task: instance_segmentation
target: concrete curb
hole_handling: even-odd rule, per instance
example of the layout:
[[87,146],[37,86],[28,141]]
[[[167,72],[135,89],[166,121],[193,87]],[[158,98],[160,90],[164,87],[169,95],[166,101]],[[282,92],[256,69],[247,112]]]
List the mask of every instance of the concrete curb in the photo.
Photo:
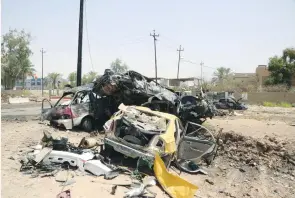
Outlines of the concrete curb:
[[26,103],[30,102],[29,98],[9,98],[8,103],[11,104],[15,104]]

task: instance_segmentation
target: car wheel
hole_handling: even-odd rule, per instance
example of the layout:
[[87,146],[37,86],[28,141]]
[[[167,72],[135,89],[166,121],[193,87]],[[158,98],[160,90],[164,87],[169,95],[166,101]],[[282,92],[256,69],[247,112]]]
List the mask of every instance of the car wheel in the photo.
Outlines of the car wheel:
[[92,126],[94,125],[93,120],[92,118],[87,117],[83,119],[81,125],[83,130],[85,130],[87,132],[92,132],[94,127]]

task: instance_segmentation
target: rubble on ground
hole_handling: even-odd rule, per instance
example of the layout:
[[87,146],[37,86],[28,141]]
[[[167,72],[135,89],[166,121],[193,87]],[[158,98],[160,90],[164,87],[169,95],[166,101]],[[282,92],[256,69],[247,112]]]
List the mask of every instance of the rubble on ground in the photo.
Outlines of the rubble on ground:
[[258,166],[265,165],[270,169],[289,174],[295,176],[295,152],[292,150],[288,150],[288,146],[286,142],[282,141],[278,141],[276,138],[272,138],[267,136],[262,140],[257,140],[253,138],[239,135],[232,131],[220,133],[218,138],[219,146],[218,154],[230,160],[234,161],[234,165],[238,166],[241,164],[255,167]]
[[[44,135],[38,144],[28,151],[22,153],[22,156],[19,160],[21,164],[20,171],[26,174],[30,174],[32,178],[39,177],[55,177],[55,180],[60,183],[60,186],[66,186],[74,184],[76,176],[89,173],[95,176],[102,176],[106,179],[109,180],[113,179],[121,174],[127,174],[138,179],[143,184],[131,184],[126,187],[130,189],[126,193],[125,197],[141,197],[147,194],[150,196],[155,197],[156,195],[147,188],[150,186],[156,185],[156,180],[160,182],[165,191],[173,197],[193,197],[198,187],[192,184],[178,176],[169,173],[168,169],[170,165],[165,165],[163,160],[157,153],[155,158],[151,161],[141,158],[137,160],[137,165],[133,167],[118,165],[109,160],[99,149],[97,142],[100,142],[94,138],[83,138],[78,147],[75,147],[67,138],[51,133],[47,130],[44,130]],[[152,117],[145,115],[147,120],[151,119],[150,122],[154,123],[160,121]],[[167,179],[168,176],[174,178],[174,183],[168,186]],[[148,171],[143,174],[139,169],[144,166],[143,171]],[[163,124],[160,124],[158,130],[164,127]],[[116,188],[112,188],[112,193],[115,194]],[[154,130],[153,128],[149,128],[150,132]],[[156,178],[150,177],[154,175],[154,171]],[[144,176],[148,173],[150,176]]]
[[[171,166],[190,174],[209,174],[202,167],[212,163],[217,153],[236,162],[233,166],[241,163],[254,167],[261,164],[267,165],[269,168],[282,169],[290,174],[294,174],[295,155],[287,150],[283,144],[267,138],[263,142],[228,132],[215,135],[208,129],[202,125],[208,117],[227,115],[224,111],[218,109],[201,92],[201,96],[178,96],[174,91],[160,85],[148,78],[134,71],[129,71],[123,74],[114,74],[111,70],[106,70],[103,76],[90,85],[67,89],[63,96],[72,95],[71,99],[61,104],[57,104],[48,109],[44,109],[42,104],[42,118],[58,125],[62,125],[67,129],[71,129],[76,126],[82,126],[84,130],[88,132],[93,131],[95,124],[103,127],[104,140],[100,141],[95,138],[83,138],[77,148],[67,138],[53,135],[46,130],[40,143],[32,151],[25,154],[20,160],[22,164],[21,171],[34,177],[47,177],[54,176],[57,182],[61,182],[61,186],[67,186],[75,183],[75,175],[79,173],[84,174],[88,173],[94,176],[102,176],[107,180],[111,180],[122,174],[126,174],[136,178],[139,183],[132,183],[123,186],[130,189],[124,197],[142,197],[148,193],[153,197],[157,196],[149,191],[149,186],[160,185],[167,194],[176,198],[193,197],[199,187],[194,184],[169,171]],[[111,194],[115,196],[118,185],[114,185],[111,189]],[[228,115],[236,116],[243,115],[230,110]],[[214,185],[214,181],[207,179],[207,184]],[[124,165],[125,159],[130,164]]]

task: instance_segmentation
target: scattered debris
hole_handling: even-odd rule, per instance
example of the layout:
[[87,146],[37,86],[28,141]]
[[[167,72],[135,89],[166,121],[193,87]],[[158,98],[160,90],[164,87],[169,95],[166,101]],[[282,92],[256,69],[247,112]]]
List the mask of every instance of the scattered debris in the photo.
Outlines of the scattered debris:
[[142,182],[142,183],[137,185],[133,184],[133,188],[129,191],[126,193],[124,197],[127,198],[140,196],[146,193],[146,189],[147,187],[156,185],[156,183],[155,178],[151,177],[145,177]]
[[7,159],[14,160],[16,159],[12,156],[11,156]]
[[101,162],[100,160],[90,160],[86,162],[85,161],[84,170],[88,171],[97,176],[106,175],[108,175],[109,178],[109,175],[112,170],[108,167],[102,163]]
[[92,138],[86,138],[84,137],[79,144],[78,148],[79,147],[87,149],[92,148],[99,145],[98,144],[98,143],[96,139]]
[[154,170],[155,176],[162,187],[171,197],[176,198],[192,198],[198,188],[197,186],[187,181],[176,175],[174,175],[168,172],[164,164],[164,163],[158,154],[155,155]]
[[116,178],[120,173],[121,172],[123,171],[118,170],[114,170],[109,172],[108,172],[104,175],[104,179],[107,179],[108,180]]
[[214,185],[214,182],[213,181],[209,179],[205,179],[205,182],[210,183],[208,184]]
[[57,198],[71,198],[71,195],[70,190],[65,190],[67,191],[64,191],[60,193],[55,197]]
[[71,185],[77,182],[73,179],[70,179],[60,185],[61,186],[66,186]]
[[35,156],[34,161],[36,164],[36,165],[38,164],[51,153],[52,149],[53,148],[47,148],[47,147],[43,149],[36,155]]
[[114,195],[115,195],[117,187],[117,185],[114,185],[112,188],[111,194]]
[[61,182],[65,182],[69,179],[73,178],[74,177],[74,173],[71,171],[65,170],[61,170],[63,171],[60,171],[56,174],[55,179],[56,181]]

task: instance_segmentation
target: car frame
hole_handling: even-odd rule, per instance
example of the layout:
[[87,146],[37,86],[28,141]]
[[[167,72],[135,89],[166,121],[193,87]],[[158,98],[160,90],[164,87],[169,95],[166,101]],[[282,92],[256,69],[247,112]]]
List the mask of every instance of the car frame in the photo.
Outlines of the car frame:
[[[135,158],[144,158],[153,161],[155,152],[159,153],[167,166],[172,160],[176,160],[181,167],[184,161],[193,161],[197,163],[204,158],[210,164],[214,157],[217,149],[217,145],[214,136],[208,129],[201,125],[189,121],[184,128],[179,118],[174,115],[157,111],[153,111],[147,107],[131,106],[118,108],[121,110],[115,114],[104,126],[106,135],[104,139],[105,149],[112,149],[128,157]],[[134,108],[140,112],[164,118],[168,121],[167,123],[166,132],[153,136],[146,146],[137,145],[126,141],[124,139],[120,138],[115,135],[117,128],[121,126],[116,123],[121,119],[125,111],[128,111],[128,108]],[[209,132],[210,140],[202,138],[197,135],[193,135],[193,133],[201,129]],[[188,131],[192,126],[198,129],[196,130],[192,130]],[[156,146],[162,141],[163,144],[160,143],[161,147]]]
[[[79,126],[87,132],[93,131],[96,127],[104,124],[108,119],[113,112],[115,112],[116,108],[113,101],[111,101],[111,98],[101,97],[95,94],[92,90],[92,86],[83,86],[70,89],[65,91],[62,96],[53,106],[47,99],[42,100],[41,120],[49,120],[52,125],[63,127],[68,130],[72,129],[75,127]],[[65,103],[61,103],[62,100],[70,95],[72,96],[70,100]],[[44,103],[48,102],[51,108],[44,108]]]

